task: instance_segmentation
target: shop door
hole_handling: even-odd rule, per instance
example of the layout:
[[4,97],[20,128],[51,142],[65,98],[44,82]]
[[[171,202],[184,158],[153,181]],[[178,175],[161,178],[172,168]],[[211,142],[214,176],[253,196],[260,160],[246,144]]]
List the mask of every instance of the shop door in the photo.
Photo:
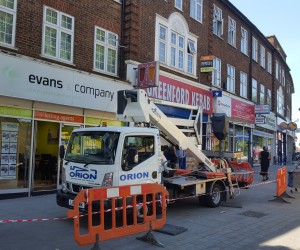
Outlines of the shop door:
[[[74,124],[67,124],[69,125],[64,124],[60,124],[60,141],[59,145],[62,146],[64,146],[65,151],[71,134],[74,129],[79,128],[80,128],[80,125]],[[58,167],[57,184],[57,188],[59,188],[61,184],[61,174],[63,159],[62,160],[59,156],[59,151],[58,154]]]
[[52,190],[57,188],[57,172],[58,166],[57,164],[58,160],[59,138],[59,134],[60,124],[56,122],[44,121],[35,121],[35,147],[33,179],[33,191],[37,191]]

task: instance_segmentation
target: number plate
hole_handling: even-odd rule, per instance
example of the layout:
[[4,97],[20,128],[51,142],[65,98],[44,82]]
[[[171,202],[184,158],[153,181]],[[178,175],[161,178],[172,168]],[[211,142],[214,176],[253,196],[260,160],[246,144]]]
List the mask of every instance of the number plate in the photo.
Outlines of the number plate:
[[[79,208],[85,208],[85,203],[84,202],[80,202],[79,204]],[[69,199],[69,205],[73,207],[74,205],[74,201],[71,199]]]

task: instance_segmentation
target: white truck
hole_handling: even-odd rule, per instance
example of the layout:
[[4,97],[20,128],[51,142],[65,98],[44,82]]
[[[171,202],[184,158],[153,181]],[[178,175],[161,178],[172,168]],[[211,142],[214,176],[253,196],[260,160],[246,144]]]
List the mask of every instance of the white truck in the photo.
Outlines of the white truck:
[[[170,193],[169,199],[175,199],[185,197],[198,196],[199,202],[210,207],[218,207],[222,201],[226,201],[227,191],[233,192],[230,174],[231,168],[227,166],[223,168],[213,164],[211,160],[202,153],[197,144],[183,133],[148,97],[144,90],[126,90],[118,92],[118,102],[117,119],[131,123],[147,122],[156,127],[99,127],[75,129],[72,133],[64,157],[62,172],[62,187],[57,193],[57,204],[64,207],[72,208],[74,198],[80,190],[96,187],[102,187],[149,183],[162,183]],[[176,170],[170,170],[167,165],[161,149],[161,139],[162,135],[175,145],[178,145],[197,161],[201,167],[198,171],[192,171],[183,175],[176,175]],[[81,204],[83,209],[85,204]]]

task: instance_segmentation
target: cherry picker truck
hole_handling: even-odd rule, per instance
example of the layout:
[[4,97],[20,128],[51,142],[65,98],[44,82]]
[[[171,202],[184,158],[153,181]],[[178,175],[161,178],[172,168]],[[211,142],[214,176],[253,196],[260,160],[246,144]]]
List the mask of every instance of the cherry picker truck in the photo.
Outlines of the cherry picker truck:
[[[199,202],[204,205],[211,207],[218,207],[221,203],[226,201],[228,191],[230,196],[234,195],[234,186],[238,187],[239,176],[253,175],[253,171],[244,171],[243,175],[232,172],[233,168],[225,161],[212,161],[203,153],[198,145],[175,125],[171,118],[167,117],[147,95],[143,89],[134,89],[118,91],[117,119],[131,124],[146,123],[151,124],[151,127],[139,127],[135,126],[121,127],[108,126],[76,129],[72,132],[64,157],[62,168],[62,187],[57,193],[57,204],[63,207],[72,208],[74,199],[79,191],[90,188],[128,185],[148,183],[159,183],[164,185],[168,191],[170,200],[174,199],[198,196]],[[168,168],[161,148],[162,136],[173,144],[178,145],[198,162],[200,168],[196,171],[187,171],[183,174],[177,175],[175,170]],[[193,120],[183,122],[185,129],[188,125],[196,130],[198,119],[202,114],[199,108]],[[81,204],[83,210],[86,204]],[[234,175],[235,181],[231,180]]]

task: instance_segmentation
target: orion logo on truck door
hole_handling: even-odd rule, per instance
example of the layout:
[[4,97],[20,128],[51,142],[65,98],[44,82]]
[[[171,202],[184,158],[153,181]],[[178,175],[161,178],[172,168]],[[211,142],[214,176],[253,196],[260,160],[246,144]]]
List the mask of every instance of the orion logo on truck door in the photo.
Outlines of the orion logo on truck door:
[[139,172],[141,173],[125,174],[121,175],[120,177],[120,181],[132,180],[141,179],[149,178],[149,172]]
[[84,168],[83,168],[76,166],[70,166],[70,172],[69,174],[71,178],[81,179],[88,180],[96,180],[97,178],[97,171],[92,169],[91,170]]

